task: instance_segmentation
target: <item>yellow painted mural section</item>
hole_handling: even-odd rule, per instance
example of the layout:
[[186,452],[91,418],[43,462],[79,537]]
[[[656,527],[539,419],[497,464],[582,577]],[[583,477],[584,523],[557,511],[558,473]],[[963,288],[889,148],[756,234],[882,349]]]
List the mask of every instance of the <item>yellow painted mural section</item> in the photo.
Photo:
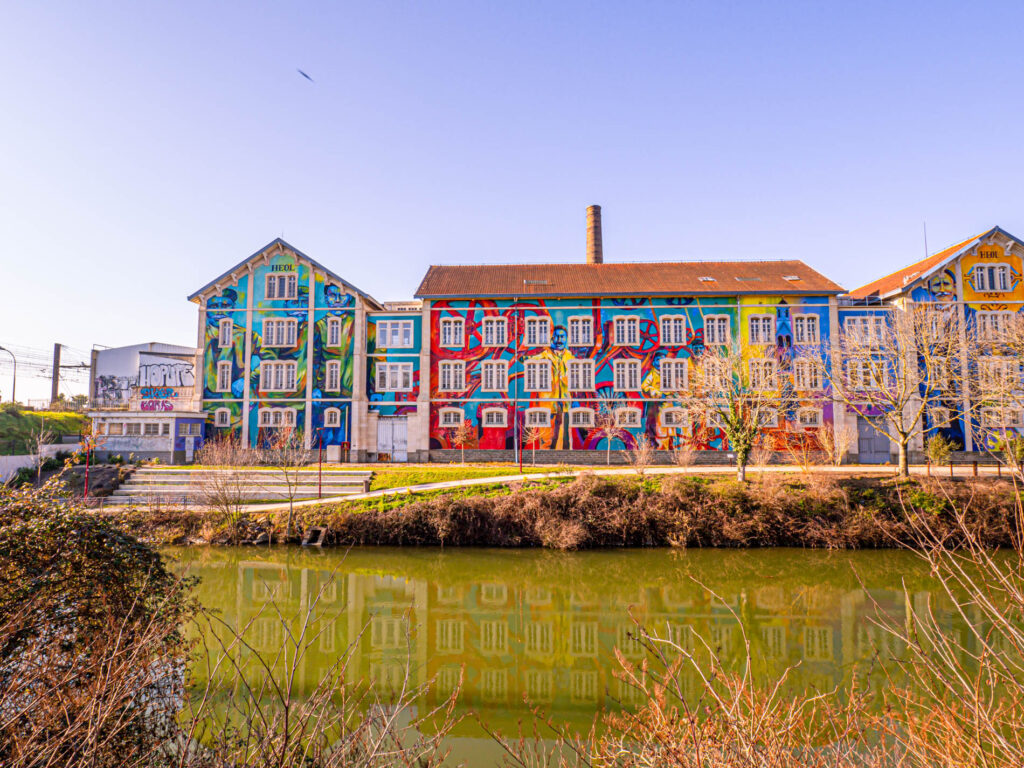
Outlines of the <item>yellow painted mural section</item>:
[[[970,304],[987,303],[1024,300],[1024,280],[1022,280],[1022,262],[1020,256],[1006,253],[1003,247],[994,243],[982,243],[962,258],[960,263],[963,285],[964,301]],[[988,286],[979,279],[978,273],[981,269],[1005,265],[1008,269],[1006,288],[1010,290],[983,290]]]

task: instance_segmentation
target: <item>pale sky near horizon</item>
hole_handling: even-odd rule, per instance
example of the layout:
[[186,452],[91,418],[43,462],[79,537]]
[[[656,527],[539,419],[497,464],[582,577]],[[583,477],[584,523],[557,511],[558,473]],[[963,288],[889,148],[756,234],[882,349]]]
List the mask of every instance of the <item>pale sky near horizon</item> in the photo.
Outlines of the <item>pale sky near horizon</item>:
[[[493,263],[584,260],[585,206],[602,204],[606,261],[799,258],[850,289],[924,256],[923,221],[931,252],[996,225],[1024,235],[1023,3],[779,2],[441,2],[283,3],[9,2],[0,11],[0,235],[0,345],[46,348],[58,341],[80,349],[154,341],[195,344],[197,315],[186,296],[278,235],[380,300],[410,298],[430,263]],[[47,385],[19,379],[19,398],[43,396]],[[0,356],[0,393],[9,396],[9,370]]]

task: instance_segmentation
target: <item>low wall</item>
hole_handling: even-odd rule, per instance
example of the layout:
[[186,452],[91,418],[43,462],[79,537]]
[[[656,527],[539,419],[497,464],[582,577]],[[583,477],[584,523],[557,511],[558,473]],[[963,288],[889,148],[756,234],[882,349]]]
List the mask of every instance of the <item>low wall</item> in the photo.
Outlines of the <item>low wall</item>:
[[[17,471],[24,467],[35,467],[37,463],[37,459],[36,454],[23,454],[25,455],[4,456],[0,456],[0,484],[5,483],[12,478]],[[43,445],[42,454],[44,458],[49,458],[55,456],[59,451],[68,450],[66,446],[58,444]]]

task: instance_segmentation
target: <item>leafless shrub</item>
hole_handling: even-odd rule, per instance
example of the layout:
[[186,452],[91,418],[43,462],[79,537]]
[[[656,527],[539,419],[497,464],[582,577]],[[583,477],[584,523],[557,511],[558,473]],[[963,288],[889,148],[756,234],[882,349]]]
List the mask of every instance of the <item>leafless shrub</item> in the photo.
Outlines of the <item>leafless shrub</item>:
[[289,508],[285,531],[285,541],[290,540],[293,534],[294,502],[304,467],[309,462],[310,452],[305,448],[302,433],[289,425],[277,429],[260,453],[262,462],[275,468],[284,482]]
[[686,442],[682,442],[672,450],[672,458],[675,465],[681,467],[688,467],[694,465],[696,461],[696,449],[690,444]]
[[540,427],[531,426],[526,428],[523,434],[523,441],[524,447],[530,447],[532,454],[532,464],[536,467],[536,452],[537,444],[542,439],[543,433]]
[[836,421],[831,425],[823,425],[817,429],[817,441],[825,455],[826,460],[834,466],[840,466],[851,447],[856,435],[855,429],[849,423]]
[[762,478],[764,468],[768,466],[774,454],[774,450],[763,440],[758,440],[751,452],[749,463],[753,466],[762,470]]
[[654,460],[655,450],[652,443],[646,434],[642,434],[636,439],[634,447],[627,452],[627,460],[638,476],[643,476]]
[[804,474],[810,474],[815,466],[819,466],[827,456],[817,441],[817,433],[800,431],[788,434],[785,452],[791,464],[798,466]]
[[236,437],[225,436],[206,441],[197,453],[196,462],[207,470],[201,472],[194,484],[193,490],[202,505],[216,511],[221,517],[221,524],[227,527],[229,537],[234,541],[238,541],[242,532],[242,524],[245,516],[243,510],[251,484],[250,469],[260,461],[258,453],[242,444]]
[[610,459],[613,441],[622,437],[623,430],[617,423],[613,413],[603,413],[598,416],[595,426],[598,431],[606,442],[606,464],[610,466]]
[[471,445],[475,437],[475,430],[471,421],[466,419],[456,428],[451,431],[451,437],[452,441],[461,451],[461,463],[465,465],[465,450],[467,445]]

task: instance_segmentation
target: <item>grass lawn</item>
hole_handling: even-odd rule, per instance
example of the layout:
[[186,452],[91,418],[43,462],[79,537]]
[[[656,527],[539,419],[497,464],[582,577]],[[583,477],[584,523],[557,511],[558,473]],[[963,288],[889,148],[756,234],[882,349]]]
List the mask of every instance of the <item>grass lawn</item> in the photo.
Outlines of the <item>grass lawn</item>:
[[[491,497],[509,495],[514,491],[512,485],[503,483],[417,492],[407,494],[403,493],[371,499],[361,499],[320,507],[308,507],[307,512],[315,516],[320,513],[340,512],[347,514],[356,514],[372,510],[381,512],[403,507],[411,503],[423,501],[442,496],[453,498],[470,497]],[[546,480],[528,481],[525,487],[544,489],[552,488],[571,481],[569,478],[552,478]],[[493,471],[489,474],[479,476],[495,476]],[[441,482],[439,480],[423,482]],[[401,483],[398,485],[407,485],[410,483]]]
[[[12,455],[32,453],[34,446],[33,436],[42,428],[54,433],[53,442],[60,442],[60,436],[67,434],[78,435],[88,421],[86,415],[66,412],[28,411],[9,412],[5,410],[0,410],[0,455]],[[67,450],[74,450],[75,446],[69,445]]]
[[[517,466],[425,466],[421,465],[404,468],[390,467],[374,471],[370,490],[375,490],[414,485],[469,479],[515,475],[520,474]],[[524,471],[530,471],[524,467]]]

